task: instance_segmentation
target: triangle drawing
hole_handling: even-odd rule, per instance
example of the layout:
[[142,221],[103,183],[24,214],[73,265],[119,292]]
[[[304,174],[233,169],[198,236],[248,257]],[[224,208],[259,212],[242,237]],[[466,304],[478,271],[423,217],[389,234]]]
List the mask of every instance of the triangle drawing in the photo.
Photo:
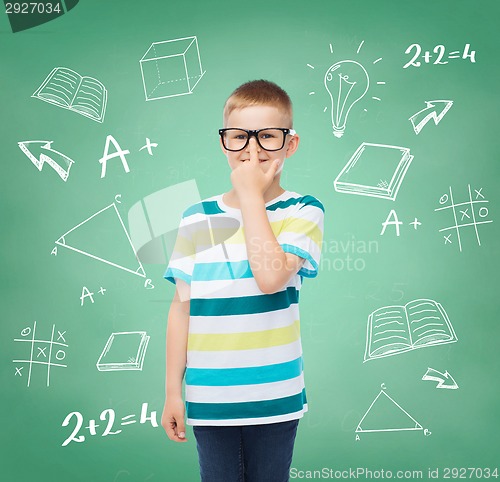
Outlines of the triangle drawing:
[[356,432],[376,432],[399,431],[406,431],[423,430],[423,427],[407,412],[382,389],[368,409],[356,428]]
[[114,203],[97,212],[74,227],[58,238],[56,244],[115,267],[144,278],[146,275],[142,264],[138,257],[129,235],[117,208]]

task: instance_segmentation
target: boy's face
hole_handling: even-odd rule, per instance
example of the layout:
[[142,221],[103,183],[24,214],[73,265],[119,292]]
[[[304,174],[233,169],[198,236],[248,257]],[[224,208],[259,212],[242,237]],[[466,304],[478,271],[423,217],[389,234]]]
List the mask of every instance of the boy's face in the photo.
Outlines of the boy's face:
[[[287,117],[277,108],[273,106],[257,105],[234,110],[230,113],[226,121],[226,128],[238,128],[250,130],[255,130],[272,127],[287,128],[291,127]],[[226,150],[220,140],[221,147],[228,160],[228,162],[232,170],[239,166],[240,163],[250,160],[250,149],[256,149],[257,151],[261,168],[265,173],[269,169],[272,163],[276,159],[280,159],[281,163],[286,157],[290,157],[294,153],[298,146],[299,139],[298,135],[287,135],[285,141],[283,148],[278,151],[267,151],[260,147],[256,140],[255,136],[251,136],[247,145],[243,150],[234,152]]]

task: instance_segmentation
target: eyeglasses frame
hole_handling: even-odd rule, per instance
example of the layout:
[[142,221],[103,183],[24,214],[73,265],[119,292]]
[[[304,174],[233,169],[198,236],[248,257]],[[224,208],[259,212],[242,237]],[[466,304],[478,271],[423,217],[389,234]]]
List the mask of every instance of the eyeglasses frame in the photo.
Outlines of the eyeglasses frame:
[[[259,146],[264,150],[270,152],[275,152],[280,150],[284,147],[287,135],[295,136],[296,132],[295,130],[288,128],[268,127],[263,129],[253,130],[249,130],[241,128],[227,128],[219,129],[219,134],[221,138],[224,148],[229,151],[234,152],[238,152],[244,150],[248,145],[251,137],[254,136]],[[274,129],[282,131],[284,133],[282,146],[278,149],[267,149],[262,146],[259,140],[258,135],[261,131],[269,130],[270,129]],[[247,140],[245,144],[242,148],[238,149],[228,149],[225,144],[224,139],[224,133],[229,130],[239,130],[243,131],[247,133]]]

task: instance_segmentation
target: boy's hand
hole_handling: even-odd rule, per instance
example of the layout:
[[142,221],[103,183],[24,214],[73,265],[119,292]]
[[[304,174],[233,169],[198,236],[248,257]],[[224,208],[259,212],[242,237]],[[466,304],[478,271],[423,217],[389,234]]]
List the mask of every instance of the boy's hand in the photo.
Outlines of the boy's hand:
[[259,154],[257,150],[256,143],[250,139],[249,148],[251,158],[247,161],[240,161],[240,165],[233,169],[230,177],[233,186],[240,200],[250,195],[263,195],[270,186],[280,165],[280,161],[269,158],[267,153],[262,157],[268,159],[263,163],[268,165],[266,173],[260,165]]
[[170,440],[177,442],[187,442],[185,435],[185,425],[184,420],[185,408],[182,397],[174,398],[168,397],[165,403],[163,413],[162,412],[161,424]]

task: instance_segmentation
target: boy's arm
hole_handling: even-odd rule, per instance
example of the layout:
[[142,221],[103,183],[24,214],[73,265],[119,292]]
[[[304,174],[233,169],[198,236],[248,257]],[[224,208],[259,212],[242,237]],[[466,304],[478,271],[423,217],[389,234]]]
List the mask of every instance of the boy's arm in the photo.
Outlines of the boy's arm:
[[250,266],[254,277],[261,291],[265,293],[273,293],[285,286],[292,276],[296,274],[302,266],[305,259],[290,253],[285,253],[278,242],[271,228],[266,211],[263,195],[256,192],[253,196],[246,196],[241,202],[241,206],[246,244]]
[[176,279],[176,290],[169,310],[166,340],[166,399],[162,416],[162,425],[170,439],[177,442],[185,442],[185,424],[184,420],[185,408],[182,396],[182,383],[186,366],[190,300],[189,292],[190,286],[180,279]]

